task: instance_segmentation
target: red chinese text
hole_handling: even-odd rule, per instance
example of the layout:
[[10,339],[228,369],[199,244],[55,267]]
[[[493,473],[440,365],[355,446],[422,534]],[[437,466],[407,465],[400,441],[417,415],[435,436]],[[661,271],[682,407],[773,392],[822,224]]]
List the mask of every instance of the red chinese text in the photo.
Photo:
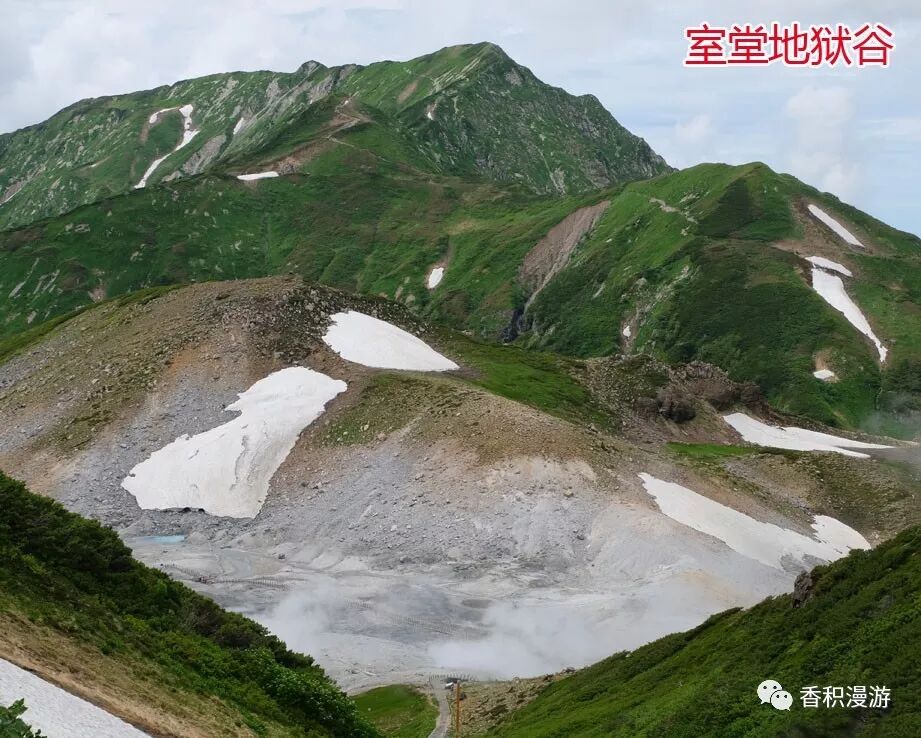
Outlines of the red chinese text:
[[764,24],[735,24],[729,27],[715,27],[705,22],[685,29],[688,46],[687,54],[683,62],[685,66],[767,65],[777,63],[789,66],[854,66],[858,67],[873,66],[888,67],[894,46],[894,32],[881,23],[866,23],[854,30],[843,24],[802,26],[797,21],[785,26],[778,23]]

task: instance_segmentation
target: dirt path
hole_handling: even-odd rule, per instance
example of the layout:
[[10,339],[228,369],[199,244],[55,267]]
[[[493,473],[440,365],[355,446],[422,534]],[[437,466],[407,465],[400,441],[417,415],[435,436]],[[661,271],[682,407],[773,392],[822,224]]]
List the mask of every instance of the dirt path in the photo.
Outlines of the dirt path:
[[437,718],[435,727],[430,734],[428,738],[446,738],[451,722],[451,713],[449,704],[443,688],[443,680],[433,676],[430,680],[431,686],[438,704],[439,713]]

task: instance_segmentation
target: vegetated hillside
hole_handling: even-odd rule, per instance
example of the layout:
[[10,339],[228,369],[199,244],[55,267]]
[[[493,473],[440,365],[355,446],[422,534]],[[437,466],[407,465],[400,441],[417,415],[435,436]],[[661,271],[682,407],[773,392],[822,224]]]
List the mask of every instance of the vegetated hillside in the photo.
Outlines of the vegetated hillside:
[[428,738],[437,719],[438,709],[431,696],[423,694],[417,689],[403,685],[393,685],[373,689],[357,696],[355,700],[360,713],[376,726],[385,737],[392,738]]
[[593,190],[666,172],[670,168],[645,142],[621,126],[593,95],[573,96],[563,90],[545,84],[491,43],[454,47],[404,63],[383,62],[365,67],[347,79],[342,89],[370,105],[395,116],[441,173],[481,176],[493,181],[519,183],[537,192],[561,194]]
[[[818,568],[802,580],[794,594],[772,598],[748,610],[732,610],[713,617],[695,630],[669,636],[632,652],[619,654],[547,687],[535,700],[519,710],[508,704],[511,713],[488,735],[504,738],[643,736],[695,737],[700,736],[866,736],[908,738],[921,734],[921,672],[918,649],[921,642],[921,619],[918,612],[918,593],[921,588],[921,529],[915,527],[870,551],[853,552],[843,560]],[[892,697],[887,707],[855,707],[803,707],[801,689],[814,685],[846,688],[855,685],[889,687]],[[788,712],[761,703],[755,689],[765,679],[776,679],[795,699]]]
[[250,620],[228,612],[174,580],[137,562],[112,530],[68,512],[56,502],[29,492],[21,483],[0,474],[0,656],[29,667],[153,734],[176,736],[250,735],[279,736],[376,736],[376,732],[360,718],[354,705],[309,657],[290,652],[281,641]]
[[[896,433],[899,424],[890,421],[902,412],[902,433],[918,432],[919,387],[907,376],[917,376],[921,365],[921,239],[895,230],[786,175],[778,175],[760,163],[745,166],[703,165],[627,186],[618,194],[571,260],[531,303],[523,319],[527,343],[579,355],[609,354],[620,347],[648,351],[676,362],[698,359],[718,364],[734,378],[757,382],[776,406],[832,424],[849,425],[888,418],[880,427]],[[890,351],[882,365],[874,345],[812,289],[810,256],[822,256],[849,266],[853,276],[844,278],[845,287]],[[816,220],[806,208],[816,203],[860,235],[865,248],[852,246]],[[833,383],[818,382],[811,372],[827,366],[837,374]]]
[[[387,136],[399,141],[409,157],[428,171],[475,176],[495,181],[520,183],[535,191],[557,193],[580,192],[668,171],[667,165],[644,141],[627,131],[591,96],[576,97],[544,84],[493,44],[481,44],[451,47],[411,61],[329,68],[309,61],[293,73],[241,72],[213,75],[141,92],[79,101],[42,123],[0,137],[0,226],[20,225],[128,190],[144,181],[147,185],[274,157],[273,165],[290,172],[313,148],[328,146],[335,133],[375,119]],[[352,104],[341,107],[325,127],[309,129],[316,109],[334,99]]]
[[[335,286],[399,300],[419,314],[477,334],[584,357],[644,351],[671,362],[701,359],[724,367],[735,380],[758,382],[774,406],[827,423],[911,436],[919,428],[921,339],[921,244],[916,237],[897,231],[760,163],[745,166],[703,165],[617,188],[565,198],[541,198],[522,189],[423,173],[392,128],[368,122],[346,129],[297,164],[299,173],[247,183],[224,176],[201,176],[149,187],[0,235],[0,334],[10,335],[97,300],[156,285],[290,273]],[[882,364],[873,344],[811,288],[811,255],[834,260],[852,272],[844,286],[890,352]],[[330,99],[314,108],[303,122],[306,137],[336,118],[345,101]],[[865,247],[851,246],[807,211],[815,203],[859,235]],[[823,367],[835,372],[834,382],[819,381],[812,373]],[[430,287],[429,274],[443,267],[443,279]]]

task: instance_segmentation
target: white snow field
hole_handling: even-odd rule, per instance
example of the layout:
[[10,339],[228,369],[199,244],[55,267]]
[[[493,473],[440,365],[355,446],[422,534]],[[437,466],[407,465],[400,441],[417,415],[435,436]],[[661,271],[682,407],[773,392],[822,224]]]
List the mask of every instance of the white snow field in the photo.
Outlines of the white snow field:
[[833,561],[846,555],[852,548],[869,549],[870,545],[859,533],[835,519],[824,516],[816,517],[813,526],[815,538],[772,524],[762,522],[677,484],[664,481],[643,472],[640,477],[647,492],[652,496],[663,513],[674,520],[723,542],[736,552],[774,568],[785,569],[784,562],[808,566],[810,558],[826,561]]
[[232,133],[234,135],[238,134],[240,130],[244,127],[246,122],[244,117],[240,117],[235,124]]
[[869,338],[876,347],[881,363],[886,361],[888,350],[875,334],[867,319],[860,309],[852,300],[845,290],[841,277],[819,268],[812,268],[812,285],[814,290],[830,305],[843,314],[848,321],[860,332]]
[[263,172],[237,175],[237,180],[249,181],[270,178],[274,178],[280,176],[276,170]]
[[860,458],[869,458],[868,454],[860,453],[851,449],[884,449],[892,446],[861,442],[845,438],[791,426],[785,427],[770,426],[743,413],[733,413],[725,416],[724,420],[740,434],[744,440],[758,445],[783,449],[811,451],[828,451]]
[[174,106],[169,108],[161,109],[150,115],[148,119],[148,124],[152,125],[156,123],[159,116],[162,114],[170,111],[176,109]]
[[830,270],[835,271],[845,276],[849,277],[853,276],[852,272],[841,264],[819,256],[811,256],[806,259],[815,266]]
[[196,436],[182,435],[133,468],[120,485],[133,495],[142,509],[203,508],[208,514],[251,519],[258,514],[266,498],[271,478],[293,448],[301,431],[323,413],[326,404],[347,388],[347,383],[303,367],[291,367],[276,372],[255,383],[226,409],[241,413],[237,418]]
[[836,220],[818,207],[809,203],[808,208],[811,214],[827,226],[845,241],[850,244],[864,248],[862,243],[849,231]]
[[836,373],[828,369],[821,369],[813,372],[813,376],[818,379],[824,381],[829,381],[832,379],[836,378]]
[[433,289],[439,285],[443,278],[445,269],[442,267],[434,267],[428,275],[427,284],[428,289]]
[[[177,108],[183,117],[183,135],[181,139],[174,149],[162,157],[154,160],[145,172],[141,179],[134,187],[136,189],[143,188],[147,185],[147,180],[164,160],[187,145],[196,136],[199,131],[192,128],[192,123],[191,116],[194,108],[190,103]],[[160,114],[176,108],[168,108],[156,112],[149,117],[149,124],[155,124]]]
[[444,371],[457,370],[459,366],[434,350],[417,337],[387,322],[350,309],[347,313],[340,312],[332,316],[332,322],[323,338],[324,342],[343,358],[349,361],[373,368],[382,368],[423,371]]
[[24,699],[27,710],[22,717],[24,721],[50,738],[145,738],[146,734],[100,708],[9,662],[0,658],[0,704],[7,706],[19,699]]
[[622,335],[627,338],[630,338],[632,334],[631,326],[627,325],[623,328],[622,333]]

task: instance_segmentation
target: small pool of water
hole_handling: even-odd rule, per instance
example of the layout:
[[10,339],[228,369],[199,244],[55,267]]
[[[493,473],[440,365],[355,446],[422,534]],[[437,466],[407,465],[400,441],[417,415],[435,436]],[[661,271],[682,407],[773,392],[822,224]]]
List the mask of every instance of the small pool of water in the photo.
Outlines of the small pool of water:
[[160,544],[175,544],[184,542],[187,536],[183,534],[177,534],[175,535],[148,536],[137,538],[138,542]]

